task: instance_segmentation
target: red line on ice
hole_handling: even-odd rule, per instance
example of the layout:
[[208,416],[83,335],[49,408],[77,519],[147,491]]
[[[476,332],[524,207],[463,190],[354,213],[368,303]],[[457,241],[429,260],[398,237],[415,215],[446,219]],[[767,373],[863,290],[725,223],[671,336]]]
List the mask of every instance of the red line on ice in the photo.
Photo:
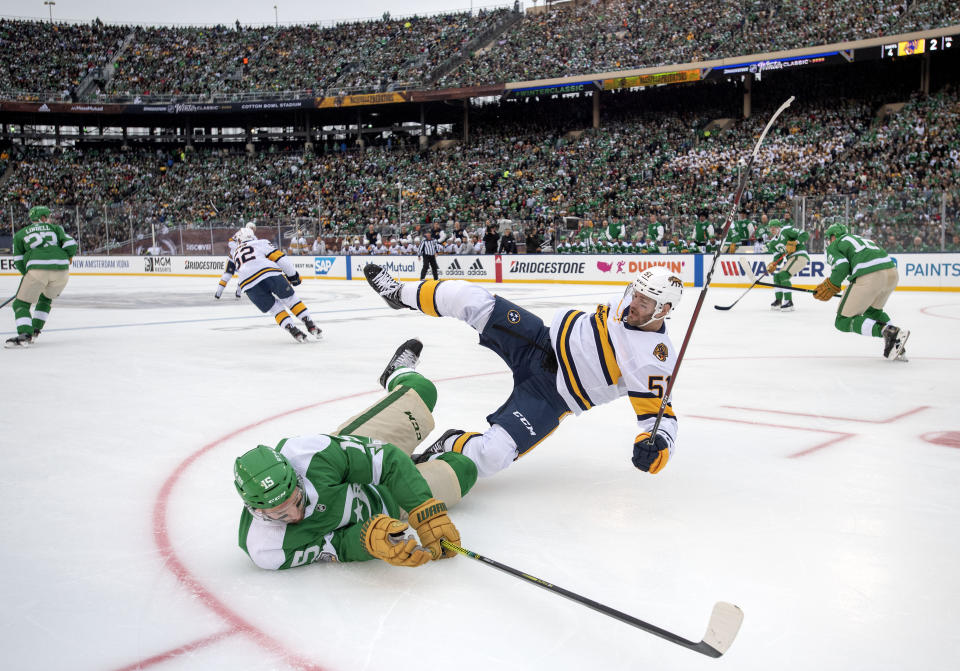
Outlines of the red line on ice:
[[[247,425],[225,435],[205,445],[178,464],[162,486],[156,500],[153,513],[153,534],[159,550],[165,561],[165,565],[175,576],[202,604],[221,617],[229,625],[228,629],[168,651],[153,655],[120,668],[115,671],[140,669],[173,659],[180,654],[205,647],[238,633],[246,634],[262,647],[280,657],[290,666],[311,671],[323,671],[323,668],[287,649],[283,644],[236,613],[209,591],[189,570],[179,558],[171,541],[167,525],[167,509],[173,489],[182,475],[198,458],[229,440],[256,427],[296,413],[348,399],[377,393],[381,390],[372,390],[340,396],[282,412]],[[506,374],[510,371],[455,376],[433,380],[439,382]]]

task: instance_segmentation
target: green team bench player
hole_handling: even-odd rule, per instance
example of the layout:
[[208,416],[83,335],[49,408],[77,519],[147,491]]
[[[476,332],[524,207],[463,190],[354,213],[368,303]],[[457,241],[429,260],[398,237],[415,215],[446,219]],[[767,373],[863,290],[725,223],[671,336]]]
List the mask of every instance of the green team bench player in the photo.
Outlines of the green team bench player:
[[895,262],[886,252],[872,241],[850,233],[844,224],[833,224],[826,229],[824,236],[827,243],[826,256],[831,269],[830,276],[817,286],[814,298],[827,302],[840,291],[842,282],[849,277],[850,283],[838,307],[835,325],[838,330],[845,332],[854,332],[870,337],[882,337],[884,341],[883,356],[888,359],[906,360],[905,345],[911,331],[892,324],[889,316],[883,309],[889,297],[897,286],[899,279]]
[[[79,249],[76,241],[60,226],[49,221],[51,210],[45,206],[34,206],[29,212],[31,224],[17,232],[13,239],[13,251],[14,265],[23,277],[12,305],[16,321],[17,335],[5,341],[5,348],[28,347],[37,339],[49,315],[53,299],[58,297],[68,282],[70,262]],[[31,317],[31,306],[34,302],[36,307]]]
[[[466,456],[455,453],[416,466],[409,456],[434,427],[432,412],[438,394],[432,382],[413,370],[423,347],[415,338],[400,346],[379,379],[389,394],[344,423],[329,435],[317,434],[284,439],[274,448],[260,445],[235,459],[234,483],[245,505],[239,526],[239,544],[257,566],[267,569],[285,569],[322,561],[364,561],[376,558],[398,566],[419,566],[433,559],[452,557],[455,553],[440,546],[441,538],[459,545],[459,533],[447,515],[447,504],[454,505],[477,482],[477,466]],[[409,529],[403,511],[407,511],[420,542],[404,533]]]

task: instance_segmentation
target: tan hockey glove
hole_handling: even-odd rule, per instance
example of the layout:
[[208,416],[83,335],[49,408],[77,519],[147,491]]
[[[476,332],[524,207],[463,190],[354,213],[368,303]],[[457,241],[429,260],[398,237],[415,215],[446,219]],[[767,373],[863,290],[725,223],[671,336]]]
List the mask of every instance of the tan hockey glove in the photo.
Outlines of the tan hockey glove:
[[796,240],[790,240],[785,243],[785,250],[787,254],[793,254],[796,250],[798,244]]
[[821,284],[816,287],[814,296],[817,300],[828,301],[834,296],[840,292],[841,288],[835,285],[827,277]]
[[778,265],[776,260],[773,261],[767,265],[767,270],[768,274],[774,274]]
[[407,523],[391,518],[385,514],[380,514],[366,520],[361,527],[361,539],[366,550],[374,557],[385,561],[396,566],[419,566],[433,559],[431,552],[418,545],[415,539],[405,536],[404,533],[409,527]]
[[456,552],[442,548],[440,540],[445,539],[454,544],[459,545],[460,541],[459,533],[447,514],[447,508],[445,503],[435,498],[431,498],[409,512],[409,520],[416,530],[423,546],[430,550],[434,559],[448,558],[456,556]]

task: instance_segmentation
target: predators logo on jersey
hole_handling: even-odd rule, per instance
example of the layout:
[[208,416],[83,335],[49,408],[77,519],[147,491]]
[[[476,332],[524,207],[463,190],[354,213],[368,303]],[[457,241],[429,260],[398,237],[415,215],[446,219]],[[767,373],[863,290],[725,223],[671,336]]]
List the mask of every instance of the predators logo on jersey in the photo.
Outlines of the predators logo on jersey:
[[653,355],[662,362],[666,361],[669,355],[667,345],[660,343],[656,345],[653,351]]

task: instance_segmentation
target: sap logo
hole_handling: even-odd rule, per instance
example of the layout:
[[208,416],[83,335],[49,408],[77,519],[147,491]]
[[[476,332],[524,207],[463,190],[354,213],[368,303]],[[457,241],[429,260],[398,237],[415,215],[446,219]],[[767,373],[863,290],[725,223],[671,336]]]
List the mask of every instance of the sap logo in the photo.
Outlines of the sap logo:
[[537,435],[531,423],[523,414],[518,411],[514,411],[513,414],[528,431],[533,437]]
[[318,275],[326,275],[332,270],[335,261],[335,257],[314,257],[314,272]]

